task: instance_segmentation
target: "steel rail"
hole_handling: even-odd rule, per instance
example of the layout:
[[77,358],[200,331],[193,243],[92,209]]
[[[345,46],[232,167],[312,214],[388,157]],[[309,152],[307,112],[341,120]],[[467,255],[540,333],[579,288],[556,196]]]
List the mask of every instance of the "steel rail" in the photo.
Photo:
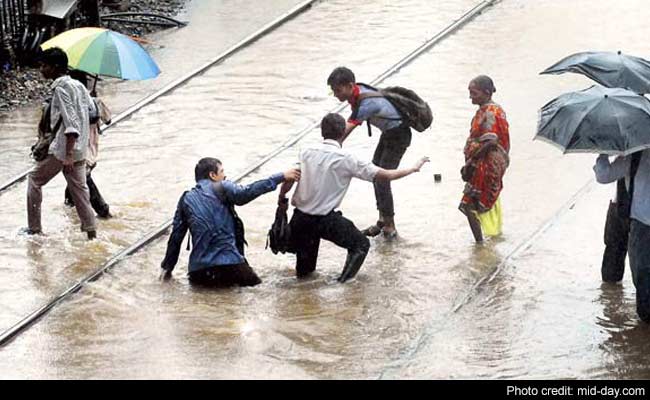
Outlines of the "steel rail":
[[[176,26],[185,26],[189,23],[181,21],[175,19],[164,15],[152,13],[142,12],[119,12],[115,13],[100,15],[100,20],[119,21],[113,17],[144,17],[157,18],[165,20],[171,23]],[[132,22],[132,20],[125,19],[121,21]]]
[[[565,203],[553,214],[526,238],[521,242],[497,265],[488,273],[477,280],[453,306],[450,310],[441,316],[441,321],[450,321],[451,317],[458,312],[473,299],[476,294],[479,293],[484,284],[491,282],[496,278],[504,271],[511,261],[524,251],[532,247],[535,241],[559,221],[569,210],[573,209],[576,204],[581,198],[592,190],[594,185],[595,180],[591,179],[573,194],[569,200]],[[399,369],[404,363],[413,359],[415,355],[420,351],[432,336],[434,328],[441,330],[444,328],[445,324],[434,326],[432,322],[425,327],[420,335],[413,341],[415,344],[401,353],[404,354],[392,365],[383,370],[378,379],[393,379],[387,376],[388,371]]]
[[[169,93],[203,72],[220,63],[279,27],[288,21],[307,10],[315,3],[321,0],[308,0],[301,3],[273,21],[269,23],[231,47],[213,59],[198,68],[168,84],[158,91],[143,98],[123,112],[113,118],[110,125],[102,125],[99,129],[103,132],[114,127],[120,122],[128,118],[160,97]],[[32,168],[30,168],[19,174],[11,178],[0,186],[0,194],[1,194],[26,178]]]
[[179,25],[171,22],[162,21],[144,20],[129,19],[125,18],[111,17],[103,17],[101,21],[116,22],[140,25],[148,25],[166,27],[179,27]]
[[[47,304],[34,311],[0,335],[0,349],[22,332],[31,326],[56,305],[72,294],[80,290],[86,284],[96,279],[129,256],[135,253],[167,232],[174,220],[170,219],[155,230],[148,233],[137,242],[114,256],[88,276],[57,296]],[[486,8],[500,0],[484,0],[430,39],[389,68],[383,73],[372,81],[372,84],[377,84],[394,74],[436,44],[461,27],[475,17]],[[284,143],[235,177],[233,181],[238,182],[258,169],[279,154],[291,147],[312,131],[318,127],[320,123],[314,123],[288,138]],[[346,108],[347,104],[343,103],[329,112],[337,113]]]
[[[571,196],[563,205],[535,230],[504,257],[505,258],[488,273],[477,280],[451,308],[448,312],[442,315],[441,319],[448,322],[452,316],[460,311],[463,307],[469,303],[485,284],[491,282],[496,278],[504,271],[511,261],[523,252],[533,246],[534,242],[554,225],[570,210],[574,208],[578,201],[593,189],[594,183],[594,179],[590,179]],[[379,376],[379,380],[387,378],[388,372],[392,370],[399,369],[403,365],[405,361],[410,361],[423,347],[431,336],[434,328],[440,330],[444,328],[444,324],[435,326],[429,324],[418,337],[414,342],[415,344],[406,350],[402,352],[402,356],[392,365],[384,369]]]

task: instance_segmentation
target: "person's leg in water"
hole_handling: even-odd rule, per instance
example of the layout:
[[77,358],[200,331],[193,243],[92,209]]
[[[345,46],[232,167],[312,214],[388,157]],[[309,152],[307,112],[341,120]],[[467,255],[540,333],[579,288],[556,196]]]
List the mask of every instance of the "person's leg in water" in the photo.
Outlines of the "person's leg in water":
[[45,185],[61,171],[63,165],[53,155],[49,155],[45,160],[37,162],[34,168],[30,172],[28,176],[27,203],[28,226],[27,233],[32,234],[38,234],[42,233],[41,217],[42,195],[42,187]]
[[318,236],[323,239],[330,241],[340,247],[347,249],[348,251],[344,267],[338,281],[342,283],[354,277],[362,266],[370,247],[370,243],[363,233],[357,229],[353,222],[344,217],[340,211],[328,213],[318,225]]
[[460,203],[459,210],[467,217],[469,225],[475,240],[478,244],[483,242],[483,237],[480,222],[477,216],[477,212],[474,206],[470,204],[464,203]]
[[90,173],[88,173],[87,178],[87,184],[89,189],[91,206],[95,211],[100,218],[107,219],[113,217],[110,213],[110,208],[103,198],[92,177]]
[[629,219],[620,217],[618,212],[619,206],[616,202],[610,202],[605,225],[604,238],[605,248],[602,261],[601,270],[602,281],[611,283],[620,282],[623,278],[624,274],[629,232]]
[[78,215],[81,223],[81,230],[87,233],[89,240],[96,238],[96,222],[95,215],[90,204],[90,196],[86,180],[86,167],[85,162],[76,162],[71,171],[63,171],[63,174],[69,188]]
[[299,209],[295,209],[290,222],[292,246],[295,250],[296,258],[296,274],[297,278],[304,278],[312,274],[316,268],[320,242],[320,239],[317,234],[316,229],[319,222],[322,217],[312,216],[302,213]]
[[[89,191],[91,205],[99,218],[107,219],[113,217],[110,213],[110,208],[103,198],[92,178],[91,173],[94,166],[92,167],[88,167],[86,180]],[[66,185],[64,204],[70,207],[74,207],[75,205],[74,201],[71,196],[69,187]]]
[[637,313],[640,319],[647,323],[650,323],[650,246],[647,245],[650,243],[650,226],[633,219],[630,224],[629,248],[628,249],[633,281],[636,289],[636,303]]
[[[373,163],[378,166],[385,169],[394,169],[398,168],[402,158],[410,144],[412,135],[410,129],[407,125],[406,127],[400,127],[387,131],[382,134],[373,159]],[[380,231],[387,237],[392,238],[397,235],[394,218],[394,203],[390,181],[375,181],[374,184],[375,193],[379,215],[378,223],[373,227],[368,228],[362,232],[368,236],[376,236]]]
[[[378,219],[376,223],[361,231],[365,236],[374,237],[380,234],[384,225],[384,218],[379,208],[378,192],[377,185],[373,183],[377,205],[378,211]],[[374,165],[380,166],[381,162],[382,156],[385,151],[386,142],[384,134],[382,134],[375,150],[372,161]]]

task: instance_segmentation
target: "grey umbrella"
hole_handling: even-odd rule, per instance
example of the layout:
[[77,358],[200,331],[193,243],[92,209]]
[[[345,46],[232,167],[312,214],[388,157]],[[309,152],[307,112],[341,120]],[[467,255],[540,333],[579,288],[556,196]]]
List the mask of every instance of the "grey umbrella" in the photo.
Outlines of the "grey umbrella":
[[540,109],[536,139],[547,141],[561,148],[565,153],[576,152],[584,152],[617,155],[627,155],[650,147],[650,101],[644,97],[626,89],[593,86],[585,90],[563,94]]
[[616,53],[612,52],[587,52],[577,53],[569,56],[543,71],[539,74],[559,74],[567,72],[572,72],[582,74],[588,77],[606,87],[615,88],[626,88],[638,93],[650,93],[650,61],[640,58],[623,54],[620,51]]

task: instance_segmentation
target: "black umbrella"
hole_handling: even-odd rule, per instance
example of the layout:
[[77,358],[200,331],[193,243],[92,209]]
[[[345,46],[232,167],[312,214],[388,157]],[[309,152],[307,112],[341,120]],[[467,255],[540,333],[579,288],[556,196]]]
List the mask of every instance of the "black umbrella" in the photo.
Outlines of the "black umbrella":
[[574,152],[583,152],[616,155],[627,155],[650,147],[650,101],[644,97],[626,89],[593,86],[585,90],[564,94],[548,103],[540,110],[536,138],[549,142],[561,148],[565,153]]
[[640,58],[623,54],[620,51],[616,53],[610,52],[584,52],[571,55],[567,57],[540,73],[541,74],[559,74],[567,72],[572,72],[582,74],[588,77],[606,87],[613,88],[626,88],[638,93],[650,93],[650,61]]

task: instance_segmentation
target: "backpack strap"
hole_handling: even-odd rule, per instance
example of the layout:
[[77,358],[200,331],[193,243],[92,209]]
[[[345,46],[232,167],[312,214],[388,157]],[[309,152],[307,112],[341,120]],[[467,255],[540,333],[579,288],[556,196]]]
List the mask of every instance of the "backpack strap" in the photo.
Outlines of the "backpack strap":
[[[363,100],[370,98],[385,98],[390,104],[390,101],[381,93],[380,89],[375,88],[369,85],[362,83],[357,83],[357,84],[373,91],[374,92],[370,92],[360,93],[358,97],[356,105],[356,109],[359,108]],[[397,120],[401,121],[404,118],[389,118],[378,116],[374,116],[374,118],[378,118],[386,120]],[[368,132],[368,136],[371,137],[372,135],[372,130],[370,122],[366,121]]]

